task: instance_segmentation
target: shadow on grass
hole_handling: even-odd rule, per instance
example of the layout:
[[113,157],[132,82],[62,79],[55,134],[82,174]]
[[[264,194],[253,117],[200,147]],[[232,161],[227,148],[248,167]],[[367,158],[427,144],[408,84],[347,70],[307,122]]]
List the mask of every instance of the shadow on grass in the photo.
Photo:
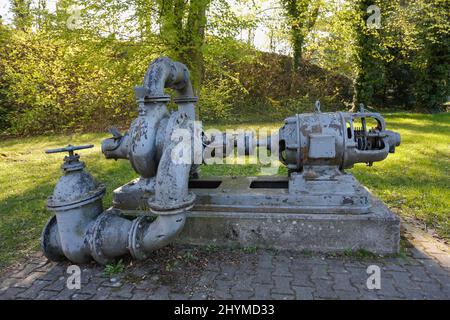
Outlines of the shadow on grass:
[[406,123],[391,121],[389,121],[388,125],[389,129],[394,127],[397,129],[404,130],[408,130],[417,132],[417,134],[424,133],[434,133],[443,134],[447,132],[450,132],[450,126],[439,125],[431,124],[418,124]]

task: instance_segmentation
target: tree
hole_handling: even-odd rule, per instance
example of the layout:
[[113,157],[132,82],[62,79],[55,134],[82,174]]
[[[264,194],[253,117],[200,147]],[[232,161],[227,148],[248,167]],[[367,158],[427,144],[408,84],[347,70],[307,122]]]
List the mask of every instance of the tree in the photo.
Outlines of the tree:
[[134,0],[135,9],[136,13],[135,14],[138,21],[138,26],[141,40],[143,40],[152,34],[152,14],[154,10],[153,6],[153,2],[149,0]]
[[314,28],[317,32],[311,32],[307,47],[304,51],[304,56],[308,58],[321,67],[330,71],[334,71],[351,79],[354,79],[356,75],[355,54],[355,10],[354,6],[350,1],[334,0],[329,0],[324,3],[321,9]]
[[419,12],[421,19],[418,21],[420,54],[417,65],[419,73],[419,80],[416,87],[418,106],[433,112],[444,111],[443,105],[447,100],[450,94],[450,38],[448,24],[450,17],[448,0],[428,0],[426,1],[419,1],[420,8]]
[[188,1],[182,0],[156,0],[159,10],[160,36],[165,40],[169,54],[173,59],[178,60],[186,64],[190,71],[195,94],[200,94],[203,75],[204,71],[203,56],[203,48],[205,37],[205,30],[207,21],[206,12],[210,4],[210,0],[192,0]]
[[319,10],[322,2],[318,0],[281,0],[284,7],[291,31],[291,42],[293,53],[293,70],[297,71],[299,67],[302,56],[303,47],[306,37],[314,26],[319,13]]
[[19,30],[25,31],[30,29],[32,23],[31,4],[31,0],[11,0],[11,10],[14,16],[14,26]]
[[381,49],[382,45],[381,34],[379,28],[371,27],[368,26],[368,20],[372,13],[368,12],[368,8],[375,3],[373,0],[357,0],[355,4],[356,22],[355,20],[356,40],[356,47],[355,56],[357,67],[357,71],[354,88],[355,88],[353,109],[354,109],[361,103],[368,105],[372,105],[375,92],[381,89],[383,85],[384,74],[383,74]]
[[[355,24],[356,41],[355,60],[357,67],[355,82],[354,107],[361,103],[372,105],[394,108],[400,107],[410,109],[415,106],[419,108],[434,112],[443,110],[443,104],[447,101],[449,93],[450,57],[450,45],[448,23],[449,17],[448,4],[447,0],[417,0],[410,2],[406,2],[399,0],[384,1],[376,0],[360,0],[355,3],[355,10],[357,17]],[[379,7],[381,15],[381,25],[377,28],[369,28],[368,23],[373,12],[367,12],[368,7],[374,4]]]

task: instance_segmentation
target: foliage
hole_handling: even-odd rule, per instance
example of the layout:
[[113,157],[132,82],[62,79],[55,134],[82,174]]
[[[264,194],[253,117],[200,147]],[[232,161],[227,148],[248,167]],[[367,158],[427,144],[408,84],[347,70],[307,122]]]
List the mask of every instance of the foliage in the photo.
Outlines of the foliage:
[[[0,93],[3,97],[1,107],[4,112],[2,118],[10,134],[31,134],[39,132],[52,132],[64,130],[103,129],[107,123],[119,123],[129,119],[134,113],[132,88],[144,72],[146,66],[155,56],[144,47],[137,48],[132,46],[117,46],[113,43],[100,43],[87,39],[83,44],[75,43],[69,44],[59,39],[45,37],[40,34],[16,32],[11,34],[8,42],[0,53],[0,67],[3,71],[0,75]],[[150,52],[142,64],[136,65],[136,60],[141,60],[145,51]],[[96,55],[91,53],[95,47]]]
[[285,9],[291,31],[291,41],[293,53],[293,68],[295,71],[299,69],[305,38],[314,26],[317,18],[322,1],[318,0],[281,0],[282,3]]
[[219,247],[217,245],[213,244],[208,244],[207,246],[206,244],[205,250],[209,253],[215,252],[219,251]]
[[[144,0],[59,0],[55,10],[48,9],[47,1],[10,0],[13,19],[6,24],[0,19],[0,135],[25,135],[73,131],[78,132],[104,130],[111,125],[126,127],[136,113],[132,86],[141,84],[147,65],[156,57],[166,55],[188,64],[199,101],[200,117],[208,121],[243,121],[254,118],[261,120],[280,119],[294,112],[311,110],[315,100],[320,99],[324,110],[346,109],[353,103],[362,102],[378,110],[418,110],[430,112],[443,111],[449,95],[449,44],[448,12],[445,0],[383,1],[373,0],[176,0],[151,2]],[[367,29],[367,7],[373,4],[380,6],[382,17],[380,29]],[[259,28],[265,28],[269,40],[268,52],[259,51],[254,38]],[[288,39],[291,43],[292,57],[285,54],[284,47]],[[81,7],[80,16],[74,20],[73,4]]]
[[[355,7],[355,11],[357,18],[355,22],[357,47],[356,54],[357,73],[355,81],[355,91],[354,102],[355,106],[361,103],[368,105],[381,105],[376,103],[374,96],[376,92],[382,91],[385,81],[385,77],[383,65],[383,61],[386,53],[383,46],[383,33],[386,27],[383,19],[388,13],[389,7],[392,2],[367,0],[356,1]],[[371,13],[366,10],[372,5],[377,5],[381,11],[382,22],[380,28],[369,27],[368,24]]]
[[259,249],[255,246],[250,246],[252,247],[245,247],[242,249],[244,253],[251,254],[256,254],[258,250]]
[[[448,4],[445,0],[426,1],[420,0],[405,2],[400,0],[384,1],[361,0],[355,2],[355,13],[359,17],[356,23],[356,35],[357,43],[355,53],[357,68],[357,74],[355,84],[355,103],[362,102],[373,106],[394,105],[409,109],[413,108],[435,112],[444,110],[444,103],[448,100],[450,86],[448,81],[450,73],[450,47],[448,21],[449,17]],[[370,15],[366,10],[372,3],[379,6],[382,16],[380,29],[368,28],[366,22]]]
[[443,104],[447,101],[450,93],[450,32],[449,23],[450,17],[449,4],[447,0],[430,0],[426,1],[421,1],[418,14],[422,17],[418,22],[418,41],[420,49],[420,53],[416,67],[418,70],[418,79],[416,88],[418,104],[422,107],[434,112],[444,110]]
[[199,105],[199,112],[201,115],[201,119],[208,122],[220,119],[223,121],[229,120],[231,116],[231,112],[232,106],[230,96],[231,98],[233,87],[234,89],[235,83],[229,78],[223,77],[209,81],[205,83],[202,90],[208,94],[202,95],[202,99]]
[[12,1],[11,2],[11,10],[14,14],[14,23],[17,29],[18,29],[23,31],[31,29],[32,15],[30,11],[31,5],[31,0],[14,0]]
[[192,80],[194,89],[197,93],[200,92],[200,88],[203,76],[203,48],[207,20],[206,16],[206,12],[211,0],[157,0],[156,2],[159,12],[160,35],[166,45],[169,49],[169,56],[186,64],[190,70]]
[[304,52],[304,58],[309,59],[314,63],[329,71],[333,70],[338,73],[354,80],[356,76],[356,63],[355,58],[356,42],[355,27],[354,23],[355,19],[355,14],[353,4],[348,1],[334,0],[324,1],[322,8],[319,12],[315,26],[315,32],[310,32],[308,44]]

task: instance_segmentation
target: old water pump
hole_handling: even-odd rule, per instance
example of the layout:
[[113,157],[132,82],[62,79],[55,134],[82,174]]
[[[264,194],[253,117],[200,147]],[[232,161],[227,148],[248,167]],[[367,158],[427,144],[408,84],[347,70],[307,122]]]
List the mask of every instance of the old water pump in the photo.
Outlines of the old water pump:
[[[69,152],[62,167],[64,172],[46,206],[55,213],[45,227],[42,236],[42,249],[50,260],[68,259],[79,264],[93,259],[103,265],[126,253],[137,259],[146,259],[151,251],[162,247],[173,241],[198,245],[213,243],[220,245],[254,246],[296,250],[333,251],[364,249],[381,253],[397,253],[399,245],[399,219],[352,176],[344,171],[357,163],[371,164],[385,159],[400,143],[400,135],[387,129],[381,114],[367,112],[362,108],[357,112],[322,113],[317,102],[315,112],[288,117],[277,134],[269,140],[247,133],[239,143],[236,135],[222,135],[208,136],[195,121],[195,104],[197,100],[193,93],[188,70],[184,65],[166,58],[160,58],[151,63],[144,78],[144,86],[135,88],[139,114],[125,134],[111,128],[112,137],[102,141],[102,151],[107,159],[127,159],[138,174],[138,178],[114,190],[112,207],[103,211],[102,203],[105,187],[95,182],[74,151],[92,146],[68,147],[47,152]],[[259,147],[277,150],[280,162],[288,168],[288,176],[228,177],[199,178],[199,164],[212,154],[226,156],[237,146],[244,149],[246,154],[250,154]],[[175,89],[176,95],[173,101],[178,105],[178,110],[170,113],[167,107],[171,97],[165,93],[164,88]]]

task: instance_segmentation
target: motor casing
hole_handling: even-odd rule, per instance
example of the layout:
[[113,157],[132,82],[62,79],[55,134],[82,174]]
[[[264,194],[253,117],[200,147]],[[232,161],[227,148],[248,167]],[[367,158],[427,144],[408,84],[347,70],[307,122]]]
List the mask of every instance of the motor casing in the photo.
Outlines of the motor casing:
[[[343,112],[329,113],[316,112],[314,113],[299,114],[285,119],[285,124],[279,131],[279,149],[280,161],[287,166],[290,171],[302,171],[304,166],[337,166],[341,169],[351,168],[356,163],[366,163],[370,165],[374,162],[384,160],[389,153],[395,152],[395,147],[400,145],[400,134],[387,130],[383,117],[377,113],[360,112],[356,113]],[[374,119],[376,124],[373,128],[367,129],[366,122],[368,118]],[[361,122],[361,126],[359,128],[357,122]]]

